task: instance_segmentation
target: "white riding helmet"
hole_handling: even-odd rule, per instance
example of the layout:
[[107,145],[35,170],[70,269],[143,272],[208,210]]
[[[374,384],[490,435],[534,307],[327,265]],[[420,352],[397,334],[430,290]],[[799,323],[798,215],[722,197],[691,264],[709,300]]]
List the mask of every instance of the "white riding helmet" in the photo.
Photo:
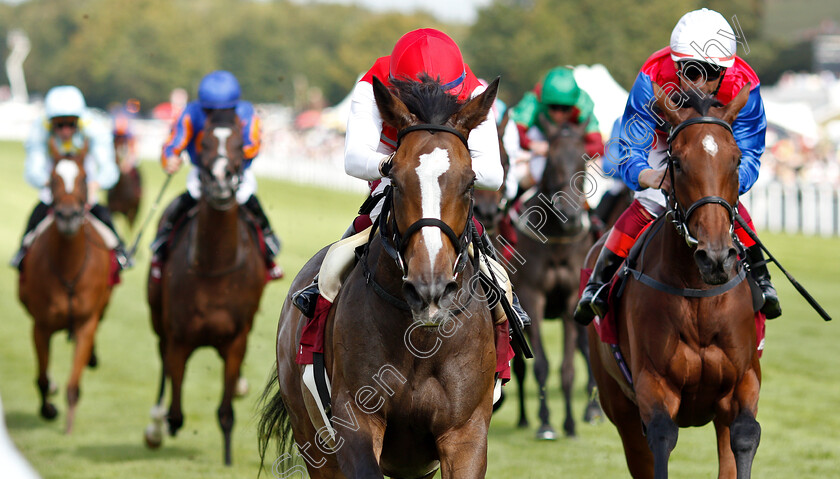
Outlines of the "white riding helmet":
[[73,86],[57,86],[49,90],[45,98],[45,111],[48,119],[59,117],[68,116],[81,117],[86,108],[86,103],[83,95],[77,87]]
[[716,11],[704,8],[686,13],[679,21],[672,32],[670,41],[671,57],[675,62],[690,60],[714,64],[720,67],[728,68],[733,65],[737,46],[736,37],[731,27],[724,17]]

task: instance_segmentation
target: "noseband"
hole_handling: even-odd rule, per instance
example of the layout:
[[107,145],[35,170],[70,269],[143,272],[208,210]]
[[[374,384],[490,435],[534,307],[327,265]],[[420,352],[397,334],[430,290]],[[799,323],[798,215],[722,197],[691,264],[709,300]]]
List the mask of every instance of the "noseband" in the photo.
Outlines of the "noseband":
[[[386,252],[394,259],[404,276],[407,274],[407,264],[403,256],[409,239],[424,227],[438,227],[450,240],[457,254],[452,274],[456,276],[464,269],[468,257],[466,253],[470,242],[470,224],[473,218],[473,199],[471,195],[466,224],[460,235],[456,234],[449,225],[437,218],[421,218],[413,223],[401,234],[398,229],[395,216],[388,214],[392,205],[393,191],[389,185],[385,193],[385,201],[379,216],[380,235],[382,236],[382,245]],[[397,135],[397,147],[398,149],[405,134],[414,131],[443,131],[457,136],[468,150],[469,149],[466,137],[458,131],[446,125],[428,124],[420,124],[407,127],[399,131]],[[391,231],[390,237],[386,232]]]
[[688,228],[688,222],[691,215],[700,207],[707,204],[716,204],[726,208],[729,218],[731,236],[734,231],[734,219],[737,212],[735,207],[719,196],[708,196],[701,198],[695,202],[685,211],[678,202],[676,192],[676,185],[674,175],[674,168],[675,160],[671,153],[671,144],[679,133],[688,126],[696,124],[713,124],[723,127],[734,136],[732,128],[730,124],[718,118],[707,116],[702,116],[689,119],[679,124],[672,129],[667,140],[668,145],[667,158],[667,167],[671,182],[671,193],[667,195],[668,211],[673,217],[672,221],[679,235],[684,237],[689,247],[694,248],[699,242],[690,232]]

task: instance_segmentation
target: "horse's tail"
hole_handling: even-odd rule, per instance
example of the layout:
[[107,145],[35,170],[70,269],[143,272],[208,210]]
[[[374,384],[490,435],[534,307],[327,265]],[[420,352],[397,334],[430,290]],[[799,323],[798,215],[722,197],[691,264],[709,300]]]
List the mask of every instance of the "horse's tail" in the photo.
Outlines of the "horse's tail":
[[258,435],[258,445],[261,462],[259,471],[263,471],[265,455],[269,445],[273,440],[277,440],[277,456],[282,456],[286,453],[290,452],[294,441],[290,441],[292,428],[289,413],[283,401],[280,390],[276,362],[267,383],[258,403],[260,411],[260,417],[257,429]]

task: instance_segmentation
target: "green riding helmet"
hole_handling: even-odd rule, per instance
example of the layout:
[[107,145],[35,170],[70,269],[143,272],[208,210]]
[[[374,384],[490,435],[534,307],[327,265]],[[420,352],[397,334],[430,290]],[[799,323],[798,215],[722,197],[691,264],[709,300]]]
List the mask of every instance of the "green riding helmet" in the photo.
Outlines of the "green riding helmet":
[[566,67],[558,67],[549,71],[544,78],[541,91],[540,100],[543,105],[576,105],[580,96],[581,91],[574,78],[573,71]]

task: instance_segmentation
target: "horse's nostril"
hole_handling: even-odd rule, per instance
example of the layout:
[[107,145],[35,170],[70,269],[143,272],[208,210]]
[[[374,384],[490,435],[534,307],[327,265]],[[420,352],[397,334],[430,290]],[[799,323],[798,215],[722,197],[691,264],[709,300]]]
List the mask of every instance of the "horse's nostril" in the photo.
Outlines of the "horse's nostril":
[[423,300],[416,286],[411,281],[406,281],[403,285],[403,293],[406,301],[412,309],[418,310],[423,308],[426,304]]
[[453,279],[447,282],[439,299],[439,301],[450,299],[454,295],[458,288],[457,284]]

